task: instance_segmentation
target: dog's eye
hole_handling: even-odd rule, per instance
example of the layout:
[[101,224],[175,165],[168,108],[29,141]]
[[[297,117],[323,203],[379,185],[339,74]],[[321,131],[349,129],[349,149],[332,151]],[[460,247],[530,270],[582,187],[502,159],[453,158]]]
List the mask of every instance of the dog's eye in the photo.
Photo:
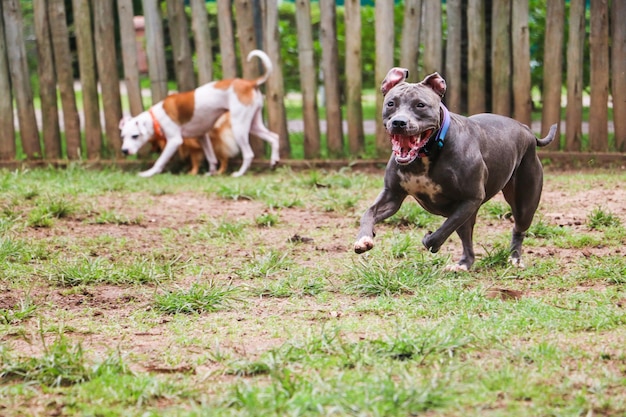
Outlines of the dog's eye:
[[421,108],[425,107],[425,104],[422,102],[418,102],[416,105],[416,107]]
[[138,139],[139,135],[137,134],[133,135],[130,137],[133,139]]
[[392,100],[391,100],[387,102],[386,105],[388,107],[393,107],[395,106],[395,102]]

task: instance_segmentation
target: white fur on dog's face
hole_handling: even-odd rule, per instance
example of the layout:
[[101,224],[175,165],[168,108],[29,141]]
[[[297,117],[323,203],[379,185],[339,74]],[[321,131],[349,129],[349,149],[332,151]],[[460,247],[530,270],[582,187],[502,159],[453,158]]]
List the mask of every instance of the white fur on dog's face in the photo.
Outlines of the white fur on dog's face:
[[139,150],[151,137],[144,124],[138,117],[127,120],[127,121],[123,119],[120,123],[122,146],[121,150],[124,155],[135,155]]

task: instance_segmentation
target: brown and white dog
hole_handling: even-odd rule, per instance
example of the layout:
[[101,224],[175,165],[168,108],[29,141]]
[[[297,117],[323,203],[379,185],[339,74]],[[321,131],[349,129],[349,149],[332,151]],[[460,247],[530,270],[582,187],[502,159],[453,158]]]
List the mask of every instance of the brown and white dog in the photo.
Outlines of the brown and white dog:
[[191,91],[171,95],[130,120],[123,119],[120,123],[122,142],[122,153],[126,155],[136,154],[139,149],[153,137],[161,135],[166,139],[165,147],[153,167],[139,174],[145,178],[160,173],[182,143],[184,138],[198,137],[204,154],[209,163],[209,171],[212,175],[216,170],[217,160],[207,133],[215,124],[218,118],[226,111],[230,111],[232,133],[236,143],[242,154],[242,166],[232,176],[242,176],[249,167],[254,156],[249,141],[249,135],[254,134],[271,145],[270,167],[274,167],[279,159],[279,140],[278,135],[268,130],[263,123],[262,114],[263,96],[258,87],[266,82],[273,68],[270,59],[263,51],[253,50],[247,57],[248,61],[255,56],[259,58],[265,67],[265,73],[253,81],[239,78],[211,82]]
[[[226,171],[229,159],[235,156],[239,153],[239,148],[236,143],[232,132],[230,118],[230,112],[225,112],[217,121],[208,133],[213,149],[219,163],[219,167],[216,173],[220,175]],[[184,161],[189,159],[191,166],[189,173],[191,175],[197,175],[201,165],[205,159],[204,152],[199,138],[183,138],[183,142],[178,149],[179,157]],[[162,152],[167,142],[164,136],[155,136],[150,141],[155,152]]]

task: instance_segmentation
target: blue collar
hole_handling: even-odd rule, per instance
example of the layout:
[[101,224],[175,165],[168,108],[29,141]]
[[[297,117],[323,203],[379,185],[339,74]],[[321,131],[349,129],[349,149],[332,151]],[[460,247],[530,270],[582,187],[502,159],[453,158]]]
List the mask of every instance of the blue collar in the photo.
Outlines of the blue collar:
[[430,137],[428,143],[418,152],[418,157],[426,157],[430,155],[432,151],[433,143],[436,143],[436,149],[442,149],[444,145],[444,141],[451,121],[450,115],[448,109],[442,104],[440,104],[440,108],[443,113],[443,122],[439,130]]
[[451,118],[448,109],[442,104],[439,105],[443,113],[443,124],[440,129],[438,135],[436,139],[437,146],[440,150],[443,147],[446,134],[450,125]]

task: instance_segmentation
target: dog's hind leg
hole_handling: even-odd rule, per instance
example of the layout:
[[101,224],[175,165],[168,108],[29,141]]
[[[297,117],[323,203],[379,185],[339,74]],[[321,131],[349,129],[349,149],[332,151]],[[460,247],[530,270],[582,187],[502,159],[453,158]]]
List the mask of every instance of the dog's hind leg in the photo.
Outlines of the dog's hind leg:
[[235,117],[235,113],[231,111],[231,127],[234,138],[241,151],[242,163],[240,169],[232,174],[233,177],[239,177],[246,173],[249,168],[254,157],[254,153],[251,147],[249,139],[250,129],[253,115],[249,113],[247,114],[240,114]]
[[504,197],[511,207],[514,220],[510,250],[510,260],[513,265],[523,268],[522,255],[522,244],[527,231],[531,225],[540,200],[543,183],[543,171],[540,163],[534,154],[528,155],[523,159],[514,176],[506,186],[502,190]]
[[209,163],[209,176],[215,173],[217,165],[217,159],[213,148],[210,140],[208,134],[204,134],[203,136],[199,138],[204,154],[206,158]]
[[275,133],[271,131],[265,126],[263,122],[261,113],[261,109],[259,109],[254,116],[251,124],[250,133],[256,136],[269,143],[271,148],[270,166],[273,167],[278,163],[279,159],[279,136]]

